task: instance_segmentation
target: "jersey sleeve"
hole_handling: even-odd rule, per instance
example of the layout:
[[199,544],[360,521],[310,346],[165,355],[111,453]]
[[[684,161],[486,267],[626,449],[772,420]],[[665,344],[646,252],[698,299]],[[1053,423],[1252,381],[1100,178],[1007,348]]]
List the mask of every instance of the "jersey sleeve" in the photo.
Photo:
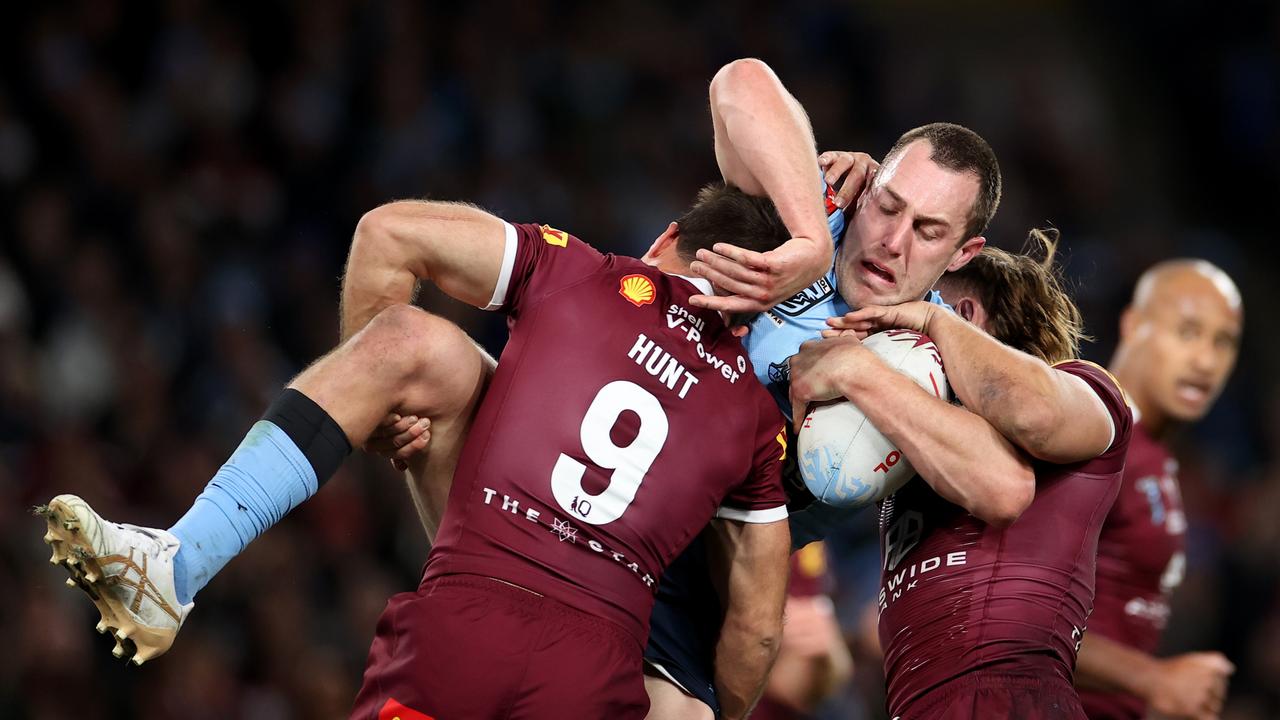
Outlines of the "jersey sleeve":
[[746,522],[765,523],[787,519],[787,498],[782,482],[782,469],[786,456],[789,451],[783,418],[766,392],[760,392],[761,404],[754,454],[749,476],[742,484],[730,490],[716,513],[716,517]]
[[605,261],[604,255],[576,237],[546,225],[505,223],[505,249],[499,278],[492,297],[485,310],[499,310],[515,318],[523,310],[531,307],[544,297],[575,282],[598,269]]
[[1105,458],[1117,453],[1122,459],[1126,453],[1133,426],[1133,415],[1124,391],[1111,373],[1104,368],[1088,361],[1078,360],[1070,360],[1053,365],[1056,370],[1070,374],[1084,380],[1094,392],[1107,412],[1112,426],[1111,441],[1106,452],[1098,457]]

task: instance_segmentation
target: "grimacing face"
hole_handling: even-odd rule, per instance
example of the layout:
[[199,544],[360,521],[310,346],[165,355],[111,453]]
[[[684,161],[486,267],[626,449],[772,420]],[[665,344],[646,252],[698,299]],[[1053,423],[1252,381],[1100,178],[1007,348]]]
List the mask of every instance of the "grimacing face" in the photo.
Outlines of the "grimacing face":
[[945,271],[957,269],[969,261],[985,244],[984,237],[964,238],[966,223],[979,191],[979,180],[975,174],[954,172],[931,161],[932,143],[924,139],[911,143],[881,167],[871,186],[857,201],[837,265],[837,278],[841,295],[854,309],[871,305],[892,305],[922,298]]
[[1164,281],[1144,308],[1131,310],[1132,316],[1126,319],[1124,343],[1132,346],[1138,366],[1145,369],[1144,388],[1138,389],[1161,411],[1171,418],[1183,422],[1196,421],[1205,415],[1221,392],[1236,362],[1242,330],[1242,315],[1237,294],[1222,292],[1212,279],[1196,272],[1190,271]]

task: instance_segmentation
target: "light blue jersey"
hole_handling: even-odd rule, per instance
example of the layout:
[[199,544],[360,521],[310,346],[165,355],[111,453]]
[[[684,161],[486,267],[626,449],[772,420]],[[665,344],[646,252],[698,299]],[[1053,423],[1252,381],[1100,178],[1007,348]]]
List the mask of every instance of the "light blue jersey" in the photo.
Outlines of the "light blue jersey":
[[[836,269],[846,227],[844,212],[832,204],[833,191],[828,187],[826,191],[828,222],[835,248],[832,266],[824,277],[753,321],[744,342],[758,378],[770,392],[781,410],[790,420],[792,411],[789,395],[790,371],[788,358],[797,353],[802,342],[820,337],[822,330],[827,329],[826,318],[846,314],[851,308],[838,293]],[[835,507],[816,500],[810,506],[789,515],[793,548],[798,548],[825,537],[833,530],[847,524],[861,509]],[[937,291],[930,290],[923,299],[950,309]]]
[[[789,358],[796,353],[803,342],[820,337],[821,332],[827,328],[826,318],[847,314],[851,309],[838,292],[836,268],[846,226],[844,212],[830,203],[831,191],[827,188],[828,221],[835,247],[832,265],[827,274],[816,282],[758,317],[752,322],[744,343],[759,380],[766,386],[783,412],[790,419],[792,410],[789,398]],[[937,291],[930,291],[924,299],[948,308]]]

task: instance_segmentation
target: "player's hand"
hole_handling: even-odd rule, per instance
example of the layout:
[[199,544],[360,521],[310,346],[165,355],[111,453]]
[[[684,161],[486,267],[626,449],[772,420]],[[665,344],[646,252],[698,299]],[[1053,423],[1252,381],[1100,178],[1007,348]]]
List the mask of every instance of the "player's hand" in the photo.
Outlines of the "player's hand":
[[748,250],[725,243],[716,243],[711,250],[699,249],[690,268],[694,274],[708,280],[727,295],[695,295],[690,297],[690,303],[695,306],[728,313],[754,313],[764,311],[793,296],[827,272],[832,261],[832,241],[826,235],[817,238],[794,237],[775,249],[765,253]]
[[425,451],[430,439],[430,419],[408,415],[402,416],[393,412],[374,430],[365,446],[366,451],[390,458],[395,469],[403,471],[407,468],[407,461],[419,453]]
[[1162,717],[1197,720],[1216,720],[1221,712],[1227,689],[1228,679],[1235,669],[1233,664],[1222,654],[1214,652],[1199,652],[1184,654],[1161,660],[1148,699],[1152,711]]
[[870,187],[871,181],[879,168],[879,163],[867,153],[844,151],[828,151],[818,155],[818,163],[824,174],[824,182],[836,190],[834,204],[841,209],[846,209],[852,206],[864,190]]
[[856,372],[863,353],[867,352],[858,338],[845,336],[827,339],[808,341],[802,344],[798,353],[789,358],[790,376],[790,395],[794,427],[798,433],[802,425],[810,403],[843,398],[842,381],[850,372]]
[[827,318],[829,329],[823,332],[824,338],[853,333],[859,340],[880,331],[894,329],[907,329],[927,334],[930,321],[941,306],[923,301],[913,301],[893,306],[867,306],[838,317]]

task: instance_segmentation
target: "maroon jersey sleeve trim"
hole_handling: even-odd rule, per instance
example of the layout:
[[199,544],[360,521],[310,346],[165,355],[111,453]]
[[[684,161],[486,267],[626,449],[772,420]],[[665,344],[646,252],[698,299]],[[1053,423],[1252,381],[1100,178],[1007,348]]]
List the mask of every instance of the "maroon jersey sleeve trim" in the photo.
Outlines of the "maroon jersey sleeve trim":
[[788,516],[786,505],[782,505],[777,507],[751,510],[722,506],[717,509],[715,517],[719,518],[751,523],[757,523],[761,524],[785,520]]
[[1109,437],[1106,447],[1108,452],[1112,448],[1116,438],[1116,428],[1114,418],[1104,399],[1099,394],[1097,390],[1091,385],[1089,387],[1093,392],[1093,396],[1098,406],[1102,409],[1108,420],[1110,430]]
[[503,259],[499,277],[490,301],[483,309],[487,311],[495,311],[500,309],[505,305],[518,247],[518,238],[514,226],[504,220],[505,243]]
[[1104,376],[1113,386],[1120,400],[1120,406],[1132,415],[1133,409],[1126,392],[1112,373],[1104,367],[1090,361],[1079,359],[1072,359],[1053,364],[1054,369],[1074,376],[1084,381],[1107,416],[1110,428],[1110,436],[1105,453],[1109,452],[1114,446],[1117,436],[1116,415],[1103,387],[1097,378],[1090,378],[1087,371],[1092,370],[1095,374]]

